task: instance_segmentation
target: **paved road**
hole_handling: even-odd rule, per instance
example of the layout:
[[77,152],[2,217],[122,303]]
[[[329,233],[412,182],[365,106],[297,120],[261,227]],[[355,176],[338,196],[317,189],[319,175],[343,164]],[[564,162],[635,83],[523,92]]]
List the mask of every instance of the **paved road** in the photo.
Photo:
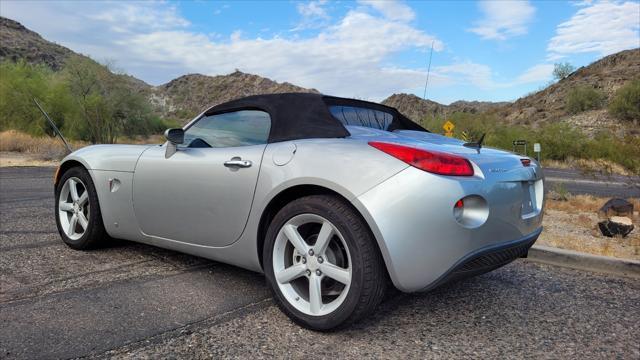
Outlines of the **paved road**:
[[409,357],[449,358],[453,357],[640,358],[640,348],[637,336],[640,331],[640,281],[541,265],[520,260],[489,274],[439,288],[430,293],[417,295],[391,294],[375,315],[349,329],[335,333],[323,334],[307,331],[291,323],[273,304],[261,276],[218,263],[147,246],[121,242],[104,249],[88,252],[73,251],[64,246],[58,238],[52,214],[51,169],[33,168],[1,168],[0,176],[0,358],[59,358],[76,357],[117,358],[292,357],[396,358]]
[[578,170],[545,168],[544,171],[548,190],[560,185],[573,194],[590,194],[599,196],[612,197],[616,196],[625,198],[630,197],[640,197],[640,177],[636,176],[606,175],[591,173],[586,173]]

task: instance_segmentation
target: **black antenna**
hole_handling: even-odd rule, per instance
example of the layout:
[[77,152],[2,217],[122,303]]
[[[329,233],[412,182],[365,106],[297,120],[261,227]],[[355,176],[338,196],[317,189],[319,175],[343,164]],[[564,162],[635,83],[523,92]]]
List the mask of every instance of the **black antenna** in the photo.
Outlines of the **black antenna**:
[[483,134],[477,142],[468,142],[463,144],[463,146],[473,148],[477,148],[475,149],[480,150],[485,137],[486,133],[483,133]]
[[63,136],[59,129],[58,128],[48,115],[34,97],[33,100],[36,105],[42,113],[53,129],[56,134],[60,137],[69,153],[73,152],[72,148]]
[[428,65],[428,69],[426,81],[424,90],[423,99],[424,100],[426,99],[426,95],[429,78],[433,51],[434,41],[435,40],[432,40],[431,49]]

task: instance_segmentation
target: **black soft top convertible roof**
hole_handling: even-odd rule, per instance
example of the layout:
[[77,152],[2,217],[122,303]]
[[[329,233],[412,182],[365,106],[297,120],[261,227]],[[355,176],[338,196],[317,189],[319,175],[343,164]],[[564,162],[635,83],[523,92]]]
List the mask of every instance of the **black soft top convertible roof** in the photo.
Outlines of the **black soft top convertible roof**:
[[334,138],[345,137],[350,135],[344,125],[330,113],[329,106],[334,105],[360,107],[383,111],[393,115],[393,121],[387,130],[391,131],[399,129],[422,131],[427,131],[400,113],[394,108],[371,102],[309,93],[284,93],[249,96],[217,105],[207,110],[204,114],[206,116],[240,110],[261,110],[267,112],[271,118],[271,128],[268,141],[270,143],[290,140],[312,138]]

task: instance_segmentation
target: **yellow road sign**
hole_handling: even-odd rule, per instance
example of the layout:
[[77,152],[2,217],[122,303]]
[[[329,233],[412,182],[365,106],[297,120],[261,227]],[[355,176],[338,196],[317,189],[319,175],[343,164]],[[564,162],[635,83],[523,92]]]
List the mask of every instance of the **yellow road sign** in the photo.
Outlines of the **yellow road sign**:
[[470,139],[470,137],[467,131],[463,131],[461,134],[461,136],[462,140],[468,142]]
[[443,127],[442,128],[448,133],[452,132],[455,127],[455,126],[451,121],[447,120],[443,125]]

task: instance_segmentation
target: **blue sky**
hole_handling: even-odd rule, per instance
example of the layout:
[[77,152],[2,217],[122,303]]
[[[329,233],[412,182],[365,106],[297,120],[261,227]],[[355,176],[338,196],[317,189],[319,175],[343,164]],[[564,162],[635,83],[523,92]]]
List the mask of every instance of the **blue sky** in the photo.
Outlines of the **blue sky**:
[[119,69],[156,86],[186,73],[200,73],[209,75],[228,74],[236,69],[307,87],[312,87],[329,94],[379,101],[394,93],[405,92],[422,96],[431,44],[434,48],[427,98],[443,103],[465,100],[510,101],[539,88],[550,82],[553,63],[567,61],[576,66],[583,66],[611,53],[640,46],[640,3],[636,1],[451,1],[244,1],[151,1],[143,2],[105,1],[95,2],[19,1],[3,0],[0,4],[0,15],[19,21],[48,39],[104,62],[111,62]]

